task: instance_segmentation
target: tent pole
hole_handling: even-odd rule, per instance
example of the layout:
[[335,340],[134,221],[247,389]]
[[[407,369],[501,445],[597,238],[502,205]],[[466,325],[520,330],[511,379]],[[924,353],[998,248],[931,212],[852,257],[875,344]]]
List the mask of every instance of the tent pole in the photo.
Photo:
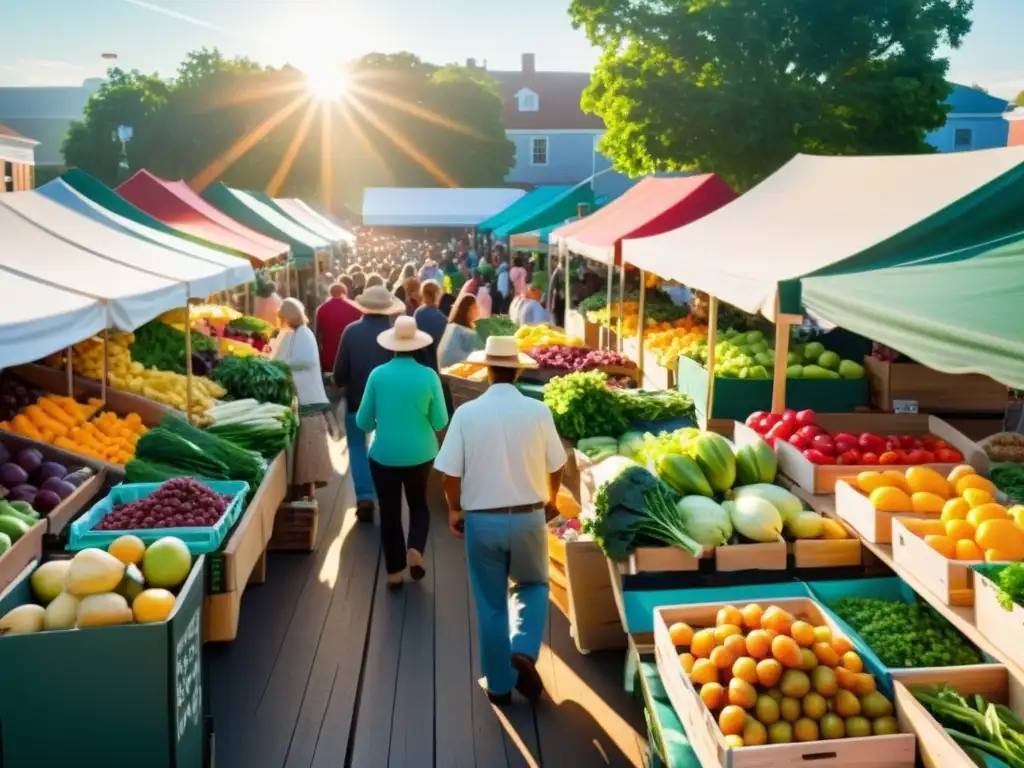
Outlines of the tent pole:
[[637,334],[637,346],[638,352],[636,361],[638,366],[640,383],[641,389],[644,385],[645,380],[644,373],[644,360],[645,356],[644,341],[644,324],[643,319],[645,315],[646,289],[646,272],[642,270],[639,271],[640,281],[640,286],[638,304],[638,315],[640,319],[638,323]]
[[716,341],[718,322],[718,297],[709,295],[709,311],[707,348],[708,358],[707,363],[708,379],[705,418],[705,427],[712,419],[714,399],[716,359]]
[[247,282],[244,289],[243,306],[243,314],[247,315],[251,315],[250,286],[251,285]]
[[106,405],[107,395],[107,384],[109,365],[109,356],[108,329],[104,327],[103,334],[103,353],[102,370],[101,393],[101,400],[104,406]]
[[570,256],[567,246],[562,252],[564,271],[564,277],[563,281],[564,287],[564,308],[562,322],[561,324],[563,328],[567,323],[572,304],[570,262]]
[[74,398],[73,377],[73,362],[72,358],[73,350],[70,346],[66,350],[66,380],[68,397]]
[[787,367],[786,362],[788,358],[792,326],[802,321],[802,317],[798,315],[780,313],[779,308],[779,299],[776,295],[775,311],[776,321],[775,354],[775,362],[772,404],[772,412],[780,414],[785,410],[787,379]]
[[[623,350],[623,322],[626,273],[626,266],[624,260],[621,263],[619,281],[617,329],[616,338],[616,350],[620,355]],[[615,245],[617,251],[621,251],[621,241]]]
[[[610,311],[613,302],[613,292],[614,264],[609,264],[607,271],[606,306]],[[604,348],[610,350],[612,346],[611,341],[611,336],[612,318],[609,310],[607,324],[603,327],[604,335]],[[621,306],[619,310],[621,313]]]
[[185,309],[186,313],[185,332],[186,381],[186,401],[187,419],[190,425],[193,423],[192,406],[192,374],[193,370],[192,361],[190,302],[187,300]]

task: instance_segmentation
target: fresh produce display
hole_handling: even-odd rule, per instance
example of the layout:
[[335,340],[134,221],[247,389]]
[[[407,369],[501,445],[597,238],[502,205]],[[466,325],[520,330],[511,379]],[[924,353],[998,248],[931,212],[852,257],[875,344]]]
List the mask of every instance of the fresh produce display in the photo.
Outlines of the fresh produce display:
[[91,548],[80,551],[71,560],[53,560],[39,566],[29,578],[35,602],[15,607],[0,619],[0,636],[117,625],[153,623],[167,620],[173,611],[176,600],[174,592],[185,582],[191,570],[192,558],[187,546],[179,539],[170,536],[162,538],[148,547],[134,536],[123,536],[111,543],[107,551]]
[[619,455],[619,441],[612,437],[596,436],[598,437],[585,438],[578,441],[575,446],[576,449],[585,455],[595,463],[602,461],[613,456]]
[[234,335],[247,335],[264,339],[269,339],[274,330],[273,326],[262,319],[251,316],[243,315],[229,321],[225,329],[226,332]]
[[272,403],[290,406],[294,397],[294,385],[289,367],[285,363],[260,356],[224,358],[213,372],[211,379],[225,389],[227,396],[234,400],[253,399],[263,403]]
[[224,515],[233,500],[230,496],[220,495],[202,483],[190,478],[177,478],[163,483],[160,488],[142,499],[117,505],[94,526],[94,530],[140,530],[160,528],[202,527],[213,527]]
[[979,651],[943,617],[930,606],[922,602],[908,603],[902,601],[850,596],[829,603],[828,607],[859,635],[887,668],[911,668],[977,665],[984,661]]
[[233,401],[219,405],[209,410],[206,415],[213,422],[207,427],[207,431],[242,447],[256,452],[269,459],[287,448],[294,442],[298,429],[298,420],[291,407],[259,402],[250,399]]
[[534,326],[522,326],[512,334],[516,341],[517,346],[520,352],[527,352],[539,347],[556,346],[584,347],[583,339],[568,336],[563,332],[547,324],[541,324]]
[[691,397],[677,390],[653,390],[614,388],[619,405],[628,421],[658,421],[685,417],[693,419],[694,415],[694,405]]
[[914,465],[938,463],[957,463],[963,461],[963,454],[944,441],[932,435],[889,435],[884,437],[871,433],[855,433],[840,432],[833,434],[817,424],[817,414],[811,410],[796,411],[787,408],[782,414],[767,413],[762,411],[753,412],[746,420],[746,425],[762,436],[774,448],[777,440],[784,440],[801,452],[809,462],[819,465]]
[[25,505],[19,508],[25,512],[47,514],[69,496],[93,474],[91,469],[84,467],[70,471],[65,465],[52,461],[47,461],[41,452],[32,448],[22,449],[12,456],[0,443],[0,495],[4,500],[0,505],[1,510],[4,502]]
[[1003,462],[1024,463],[1024,435],[1008,432],[993,435],[981,442],[981,446],[992,461]]
[[1011,611],[1014,605],[1024,606],[1024,563],[1011,563],[988,575],[999,589],[998,599],[1001,606],[1007,611]]
[[222,323],[237,322],[244,317],[241,313],[228,306],[216,304],[191,305],[187,311],[184,307],[171,310],[162,314],[159,320],[167,325],[183,324],[187,321],[195,322],[206,321],[213,323]]
[[944,727],[949,735],[965,752],[976,765],[998,765],[985,757],[995,758],[1011,768],[1024,768],[1024,721],[1008,706],[988,701],[982,694],[962,695],[948,685],[934,687],[910,686],[910,691],[921,705]]
[[0,501],[0,556],[7,551],[40,520],[40,515],[29,502],[21,500]]
[[5,371],[0,376],[0,421],[10,421],[19,413],[29,406],[35,403],[47,393],[27,383],[9,372]]
[[491,336],[510,336],[515,334],[518,328],[514,320],[506,315],[494,315],[488,318],[482,318],[478,319],[475,326],[475,330],[478,336],[484,341]]
[[[755,379],[767,379],[771,377],[775,364],[775,349],[761,330],[743,331],[731,328],[716,336],[715,353],[715,375],[728,378]],[[787,361],[787,378],[828,379],[862,379],[865,375],[864,366],[854,360],[842,360],[837,353],[826,350],[821,342],[813,341],[808,343],[792,345]],[[689,347],[683,350],[682,354],[703,364],[707,365],[708,347],[706,339],[697,341]]]
[[139,414],[131,413],[123,418],[109,411],[93,416],[101,405],[101,401],[93,399],[84,404],[67,397],[47,395],[8,422],[0,422],[1,429],[42,442],[50,443],[61,449],[121,466],[131,460],[139,437],[147,431]]
[[[145,368],[184,374],[186,370],[185,343],[184,331],[175,328],[158,319],[145,324],[136,330],[130,348],[131,360],[140,364]],[[204,352],[215,353],[217,348],[216,341],[200,332],[191,331],[191,346],[193,354],[193,367],[196,368],[196,354]],[[200,355],[200,367],[209,368],[208,361]],[[205,376],[207,370],[193,371]]]
[[[689,308],[685,305],[676,305],[669,296],[659,291],[649,291],[645,297],[645,328],[654,325],[666,324],[670,325],[688,316]],[[618,300],[608,305],[604,294],[596,294],[580,303],[579,310],[584,312],[589,322],[617,330],[620,311]],[[623,333],[627,336],[635,336],[639,325],[639,309],[638,292],[634,291],[628,293],[621,305],[621,313],[623,317]]]
[[1002,463],[991,465],[989,473],[990,478],[999,491],[1003,493],[1012,500],[1019,501],[1024,500],[1024,467],[1015,463]]
[[605,366],[633,367],[633,363],[628,358],[611,351],[595,350],[584,347],[557,345],[533,348],[527,352],[541,367],[567,371],[583,371],[595,369]]
[[691,316],[674,323],[672,327],[666,329],[663,324],[649,327],[645,330],[644,337],[645,349],[657,355],[659,365],[674,371],[679,357],[684,351],[707,339],[708,327],[698,322]]
[[864,672],[864,663],[849,639],[833,632],[827,624],[816,625],[779,607],[750,604],[740,609],[727,604],[718,611],[714,627],[692,627],[682,622],[671,625],[669,635],[679,654],[679,663],[705,706],[714,716],[729,748],[893,734],[899,732],[892,702],[878,690],[874,675]]
[[574,373],[553,379],[544,386],[543,400],[552,413],[557,431],[562,437],[574,441],[589,437],[619,435],[627,430],[628,421],[621,408],[615,391],[610,390],[606,385],[607,378],[603,373],[592,371]]

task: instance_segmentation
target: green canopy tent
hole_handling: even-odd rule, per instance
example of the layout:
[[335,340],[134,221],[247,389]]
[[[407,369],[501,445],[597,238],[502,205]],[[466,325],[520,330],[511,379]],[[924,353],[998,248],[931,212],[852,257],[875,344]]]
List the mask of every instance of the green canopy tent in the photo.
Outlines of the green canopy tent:
[[579,205],[583,204],[594,207],[594,193],[589,184],[577,187],[565,189],[561,193],[518,215],[505,221],[492,231],[492,237],[496,240],[503,240],[513,235],[540,229],[563,222],[577,215]]
[[[553,232],[571,221],[579,219],[573,218],[553,223],[539,229],[511,236],[509,246],[511,251],[548,253],[550,245],[550,237]],[[612,200],[607,195],[595,199],[592,214],[606,205]]]
[[530,191],[502,210],[478,224],[476,228],[479,233],[484,234],[491,232],[497,228],[528,213],[532,212],[545,205],[573,188],[566,186],[540,186]]

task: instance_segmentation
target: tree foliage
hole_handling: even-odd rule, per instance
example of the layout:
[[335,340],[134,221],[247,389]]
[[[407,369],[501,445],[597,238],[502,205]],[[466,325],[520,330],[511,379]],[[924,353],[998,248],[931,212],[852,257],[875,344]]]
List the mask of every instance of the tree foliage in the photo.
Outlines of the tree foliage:
[[629,0],[571,0],[570,17],[604,53],[583,98],[583,108],[601,116],[609,127],[601,146],[620,170],[636,174],[662,170],[699,170],[717,173],[742,189],[768,176],[798,152],[821,154],[899,154],[931,151],[924,134],[942,126],[946,120],[947,62],[937,54],[942,43],[956,49],[970,29],[971,0]]
[[447,183],[465,186],[499,185],[514,161],[514,148],[505,135],[501,120],[502,101],[491,78],[456,67],[436,67],[408,54],[369,54],[350,66],[348,96],[337,103],[318,101],[307,92],[304,75],[293,67],[266,68],[248,59],[227,59],[216,49],[190,52],[172,80],[116,69],[87,105],[82,121],[73,124],[63,146],[66,163],[91,173],[110,185],[117,183],[121,146],[115,131],[120,124],[133,127],[134,136],[126,149],[132,169],[145,168],[162,177],[222,181],[234,187],[265,189],[272,184],[277,195],[317,196],[328,184],[337,199],[358,197],[363,186],[435,186]]

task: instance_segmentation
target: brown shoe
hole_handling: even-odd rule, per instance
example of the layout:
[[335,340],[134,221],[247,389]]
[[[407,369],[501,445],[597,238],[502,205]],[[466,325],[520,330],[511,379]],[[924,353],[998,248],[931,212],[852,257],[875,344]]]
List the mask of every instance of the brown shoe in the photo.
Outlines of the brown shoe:
[[414,549],[409,549],[407,552],[407,562],[411,578],[416,581],[422,580],[426,574],[423,556],[420,552]]
[[356,512],[357,521],[365,523],[372,523],[374,518],[375,509],[375,505],[373,501],[365,500],[357,501]]
[[543,682],[536,668],[535,661],[527,655],[520,653],[514,653],[511,657],[511,662],[518,672],[518,676],[515,688],[526,698],[532,702],[539,700],[545,693]]
[[387,586],[389,590],[396,590],[401,588],[404,583],[404,572],[401,572],[393,574],[387,574]]

